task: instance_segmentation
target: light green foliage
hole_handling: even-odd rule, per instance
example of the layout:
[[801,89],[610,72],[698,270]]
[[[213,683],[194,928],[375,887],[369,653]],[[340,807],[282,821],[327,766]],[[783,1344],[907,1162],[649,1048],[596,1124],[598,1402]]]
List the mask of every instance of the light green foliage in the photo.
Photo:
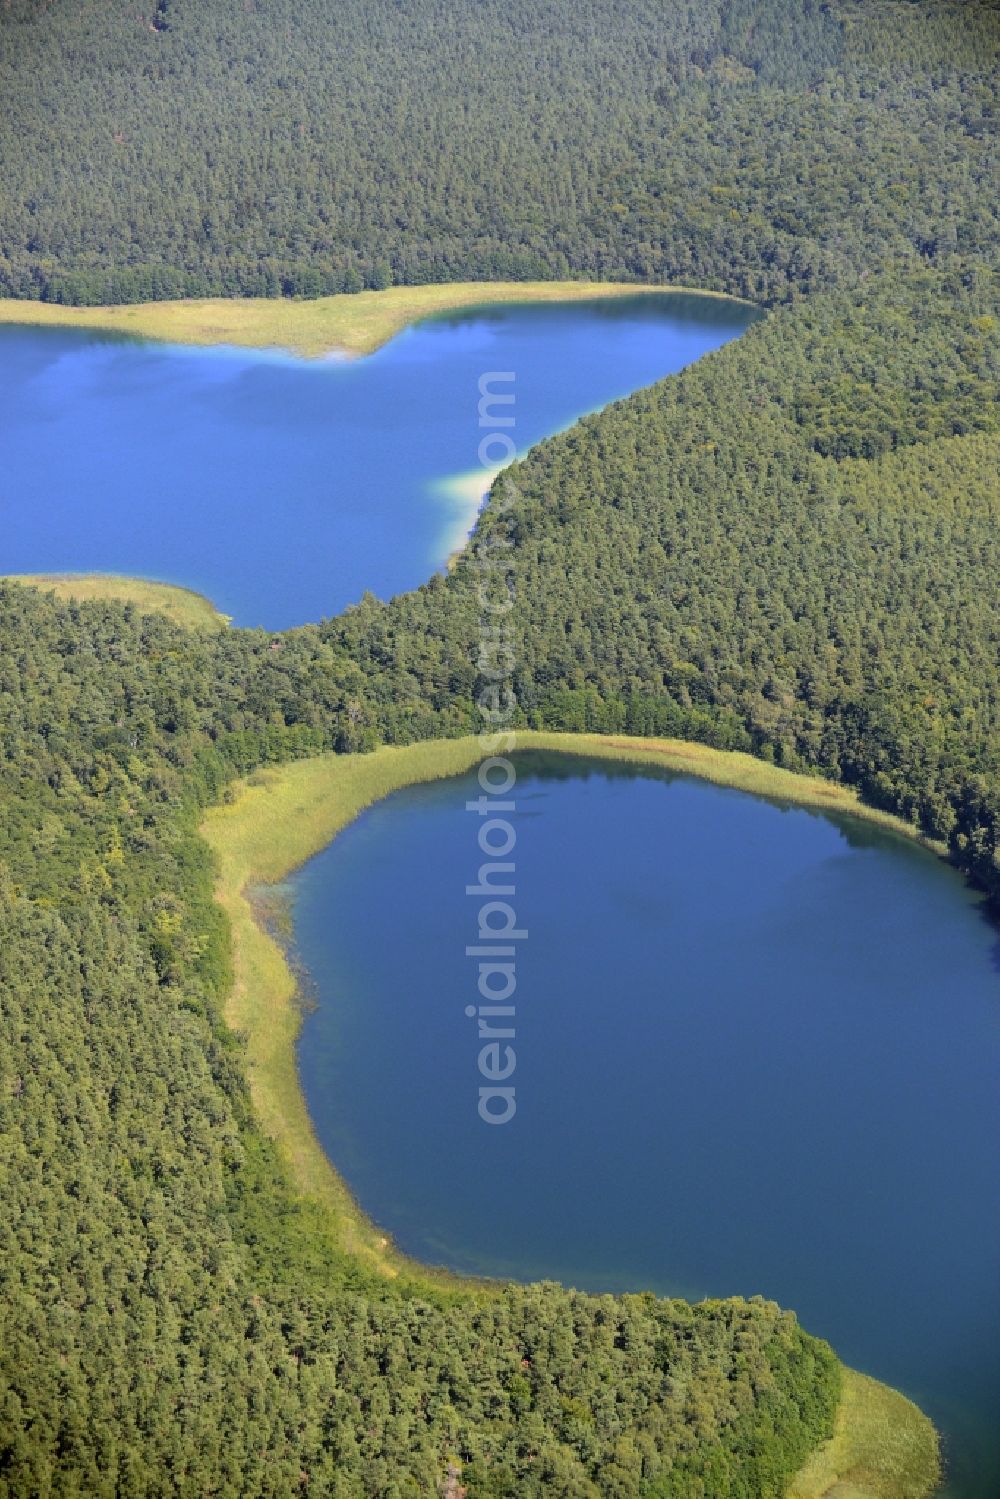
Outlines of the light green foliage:
[[921,1499],[941,1482],[937,1437],[931,1424],[905,1396],[856,1371],[845,1370],[833,1437],[812,1455],[791,1484],[787,1499]]

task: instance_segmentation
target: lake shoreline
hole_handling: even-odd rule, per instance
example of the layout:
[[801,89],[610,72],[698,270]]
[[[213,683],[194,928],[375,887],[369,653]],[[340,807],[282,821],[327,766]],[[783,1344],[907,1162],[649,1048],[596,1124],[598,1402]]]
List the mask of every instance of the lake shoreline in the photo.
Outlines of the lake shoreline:
[[[302,1016],[298,983],[280,934],[266,931],[255,908],[254,892],[283,880],[327,845],[365,810],[404,787],[463,773],[483,758],[477,737],[384,747],[366,755],[327,755],[259,771],[234,787],[231,799],[208,810],[201,830],[217,861],[216,897],[230,923],[235,978],[224,1009],[227,1025],[246,1039],[245,1064],[256,1115],[282,1156],[298,1193],[324,1210],[332,1242],[387,1278],[484,1293],[503,1282],[480,1281],[411,1260],[367,1217],[317,1138],[298,1076],[296,1045]],[[892,1387],[845,1369],[845,1389],[833,1439],[813,1453],[789,1490],[789,1499],[822,1499],[838,1481],[850,1479],[856,1499],[927,1499],[938,1483],[937,1438],[930,1420]],[[783,770],[747,756],[686,741],[518,731],[517,750],[550,750],[567,755],[667,770],[792,805],[857,818],[926,843],[915,830],[895,817],[864,806],[850,789]]]
[[[224,314],[251,321],[223,327],[197,303],[118,308],[114,316],[168,318],[151,331],[164,342],[144,341],[134,323],[107,334],[91,327],[103,310],[50,308],[49,304],[3,304],[12,318],[36,313],[49,327],[0,322],[5,358],[4,398],[17,413],[9,449],[8,573],[36,576],[69,571],[175,581],[208,595],[241,624],[277,629],[315,622],[355,603],[369,590],[384,600],[419,587],[466,543],[494,469],[477,467],[479,383],[489,366],[518,370],[518,455],[598,410],[669,377],[745,332],[760,314],[734,301],[618,283],[465,284],[292,303],[225,304]],[[348,339],[369,349],[388,339],[372,359],[309,359],[272,351],[281,345],[312,353]],[[397,437],[392,445],[377,440],[389,421]],[[169,321],[176,313],[198,324],[186,330]],[[182,426],[186,437],[178,449],[168,436]],[[511,447],[503,442],[490,456],[505,459]],[[77,319],[77,331],[51,322]]]
[[[257,920],[254,892],[285,880],[326,847],[363,812],[400,789],[465,773],[484,756],[477,737],[381,747],[368,754],[328,754],[258,771],[232,788],[228,799],[208,810],[201,829],[217,861],[216,898],[228,916],[232,932],[235,980],[224,1014],[231,1029],[247,1035],[251,1092],[267,1131],[278,1140],[299,1189],[355,1219],[351,1230],[377,1249],[383,1272],[394,1276],[407,1261],[353,1202],[317,1139],[298,1078],[295,1050],[301,1016],[297,981],[284,946]],[[716,750],[693,741],[518,730],[516,751],[554,751],[570,761],[581,758],[687,775],[777,803],[863,821],[919,844],[943,858],[947,853],[899,818],[865,805],[852,790],[831,781],[790,772],[740,752]]]
[[405,286],[312,299],[198,299],[86,307],[0,298],[0,324],[75,328],[129,335],[169,343],[207,347],[224,346],[280,351],[304,358],[356,358],[372,353],[413,322],[450,312],[513,303],[573,302],[655,294],[707,298],[756,307],[755,303],[724,293],[677,286],[622,282],[569,281],[533,282],[463,282]]

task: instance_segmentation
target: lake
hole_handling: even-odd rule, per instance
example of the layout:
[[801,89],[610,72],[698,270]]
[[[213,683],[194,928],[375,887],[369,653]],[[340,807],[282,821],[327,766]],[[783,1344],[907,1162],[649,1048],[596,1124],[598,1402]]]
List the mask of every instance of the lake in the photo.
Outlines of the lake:
[[463,543],[475,519],[485,484],[477,476],[479,378],[490,370],[515,372],[514,443],[520,452],[593,410],[675,371],[738,335],[759,315],[754,308],[724,299],[666,293],[553,305],[504,305],[436,317],[408,328],[369,358],[307,361],[275,352],[188,348],[74,330],[0,326],[0,506],[3,516],[0,573],[109,571],[163,580],[201,591],[240,624],[281,628],[330,616],[371,590],[383,599],[421,584]]
[[518,758],[515,910],[526,937],[517,955],[516,1116],[500,1129],[479,1120],[475,970],[464,949],[475,938],[478,819],[464,808],[479,789],[474,774],[404,790],[364,814],[290,881],[298,949],[315,985],[317,1004],[305,1017],[299,1048],[300,1077],[321,1142],[366,1209],[411,1255],[464,1271],[561,1280],[593,1290],[651,1289],[692,1298],[760,1293],[796,1310],[807,1329],[828,1338],[847,1362],[906,1390],[943,1430],[955,1499],[995,1499],[1000,1490],[1000,1350],[996,1338],[1000,1221],[996,1145],[1000,1130],[1000,973],[996,930],[963,880],[927,851],[868,823],[780,806],[684,777],[633,772],[580,758],[529,755]]

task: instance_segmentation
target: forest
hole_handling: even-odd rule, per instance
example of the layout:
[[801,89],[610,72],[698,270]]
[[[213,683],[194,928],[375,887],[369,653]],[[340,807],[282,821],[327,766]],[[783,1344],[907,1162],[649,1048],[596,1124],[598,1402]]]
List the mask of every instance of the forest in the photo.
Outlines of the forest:
[[660,281],[730,291],[767,304],[868,274],[888,259],[936,265],[989,253],[998,240],[994,144],[996,13],[994,0],[696,0],[336,0],[4,0],[0,33],[3,169],[0,179],[0,294],[90,304],[207,295],[317,295],[401,283],[580,276]]
[[0,15],[0,287],[9,295],[79,302],[200,294],[300,294],[464,276],[618,275],[738,291],[773,308],[737,342],[540,445],[512,470],[519,497],[503,519],[489,506],[457,567],[413,592],[285,633],[190,630],[125,603],[71,601],[0,583],[0,977],[0,1494],[117,1495],[646,1495],[669,1499],[774,1499],[833,1423],[841,1371],[832,1351],[771,1303],[590,1296],[550,1284],[458,1286],[376,1276],[339,1252],[252,1115],[239,1038],[221,1020],[231,961],[200,817],[237,777],[294,757],[463,734],[477,728],[478,552],[503,523],[515,540],[518,718],[531,727],[679,735],[843,780],[944,844],[958,865],[1000,899],[1000,540],[995,89],[1000,10],[939,0],[816,3],[428,0],[114,3],[6,0]]

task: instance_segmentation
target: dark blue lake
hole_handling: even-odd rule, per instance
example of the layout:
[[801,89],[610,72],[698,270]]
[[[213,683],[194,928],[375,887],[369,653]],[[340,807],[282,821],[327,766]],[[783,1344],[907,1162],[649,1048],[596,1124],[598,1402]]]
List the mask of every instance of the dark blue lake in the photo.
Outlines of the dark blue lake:
[[479,378],[488,371],[515,372],[514,440],[519,453],[588,412],[687,365],[742,332],[757,313],[728,300],[670,293],[617,300],[480,309],[423,321],[365,359],[307,361],[273,352],[186,348],[59,329],[0,327],[0,573],[110,571],[166,580],[205,593],[238,623],[278,628],[330,616],[369,590],[384,598],[421,584],[463,542],[475,519],[484,484],[477,471]]
[[528,930],[516,963],[516,1116],[502,1128],[481,1123],[477,1110],[476,970],[464,947],[475,940],[478,819],[463,807],[479,791],[474,775],[405,790],[367,812],[292,880],[298,949],[315,982],[319,1006],[306,1016],[298,1052],[302,1082],[321,1141],[367,1210],[410,1254],[464,1271],[556,1278],[591,1289],[649,1289],[691,1297],[762,1293],[796,1309],[806,1328],[828,1338],[846,1361],[907,1391],[944,1430],[954,1497],[992,1499],[1000,1492],[1000,1346],[996,1341],[1000,1224],[996,1141],[1000,1135],[1000,977],[996,930],[963,880],[925,850],[862,822],[786,808],[687,778],[642,775],[575,758],[530,756],[519,759],[515,898],[519,924]]

